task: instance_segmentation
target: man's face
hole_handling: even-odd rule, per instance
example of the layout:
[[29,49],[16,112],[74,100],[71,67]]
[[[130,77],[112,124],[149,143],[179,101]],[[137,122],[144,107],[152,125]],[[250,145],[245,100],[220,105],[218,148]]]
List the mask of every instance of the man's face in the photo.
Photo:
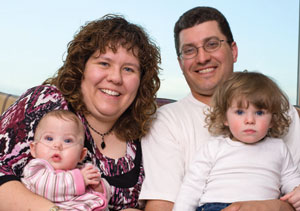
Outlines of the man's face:
[[198,48],[198,55],[191,59],[186,59],[178,58],[179,63],[188,84],[194,97],[204,103],[209,104],[211,96],[221,80],[228,78],[233,71],[233,65],[237,59],[238,50],[235,41],[230,45],[226,42],[227,40],[225,36],[221,32],[216,21],[208,21],[189,28],[182,30],[179,35],[179,47],[180,51],[186,46],[202,47],[205,41],[213,37],[226,41],[221,43],[221,47],[215,51],[210,53],[206,52],[203,48]]

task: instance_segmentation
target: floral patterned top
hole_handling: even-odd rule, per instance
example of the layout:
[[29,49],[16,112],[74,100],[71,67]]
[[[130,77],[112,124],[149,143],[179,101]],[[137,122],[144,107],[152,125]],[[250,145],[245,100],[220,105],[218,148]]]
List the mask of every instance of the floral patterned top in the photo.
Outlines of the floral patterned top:
[[[8,181],[15,180],[20,180],[24,167],[31,159],[29,143],[33,141],[35,128],[43,115],[52,110],[64,109],[65,110],[72,110],[58,89],[53,86],[42,85],[30,89],[19,98],[0,118],[0,185]],[[144,178],[144,172],[141,155],[141,149],[139,140],[127,142],[127,148],[126,155],[118,159],[112,159],[105,156],[98,150],[91,135],[84,116],[77,114],[82,121],[86,129],[86,134],[85,146],[88,150],[87,155],[83,162],[88,162],[93,164],[98,167],[103,177],[108,181],[111,186],[111,197],[109,203],[109,208],[111,211],[116,210],[120,210],[128,208],[141,208],[138,202],[138,198]]]

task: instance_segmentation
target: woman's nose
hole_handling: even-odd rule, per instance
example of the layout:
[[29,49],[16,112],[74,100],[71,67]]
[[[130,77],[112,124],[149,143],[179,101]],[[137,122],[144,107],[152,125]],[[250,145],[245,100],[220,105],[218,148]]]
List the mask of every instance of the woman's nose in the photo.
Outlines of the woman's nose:
[[120,69],[116,67],[115,67],[113,68],[112,68],[108,71],[107,80],[115,84],[122,84],[122,74]]

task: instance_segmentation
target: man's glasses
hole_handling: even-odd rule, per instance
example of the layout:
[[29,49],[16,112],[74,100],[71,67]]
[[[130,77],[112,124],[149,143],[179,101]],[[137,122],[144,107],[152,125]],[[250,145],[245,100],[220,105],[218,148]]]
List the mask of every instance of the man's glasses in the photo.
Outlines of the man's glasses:
[[212,38],[210,39],[205,41],[203,46],[198,47],[191,45],[184,46],[182,50],[179,55],[181,59],[191,59],[197,56],[198,54],[199,48],[203,48],[206,52],[211,53],[217,50],[221,47],[221,43],[225,41],[226,40],[220,40],[217,38]]

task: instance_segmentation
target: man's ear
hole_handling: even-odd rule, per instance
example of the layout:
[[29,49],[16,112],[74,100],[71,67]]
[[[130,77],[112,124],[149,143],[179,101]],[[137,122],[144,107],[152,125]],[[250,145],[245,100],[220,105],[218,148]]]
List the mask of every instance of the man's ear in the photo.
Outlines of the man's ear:
[[31,154],[35,159],[36,157],[36,142],[31,142],[30,145],[30,150]]
[[85,157],[87,154],[87,148],[84,147],[82,150],[80,157],[80,161],[82,161]]
[[238,56],[238,48],[236,42],[232,42],[231,47],[234,64],[237,60]]
[[180,67],[183,73],[183,61],[178,55],[177,59]]

